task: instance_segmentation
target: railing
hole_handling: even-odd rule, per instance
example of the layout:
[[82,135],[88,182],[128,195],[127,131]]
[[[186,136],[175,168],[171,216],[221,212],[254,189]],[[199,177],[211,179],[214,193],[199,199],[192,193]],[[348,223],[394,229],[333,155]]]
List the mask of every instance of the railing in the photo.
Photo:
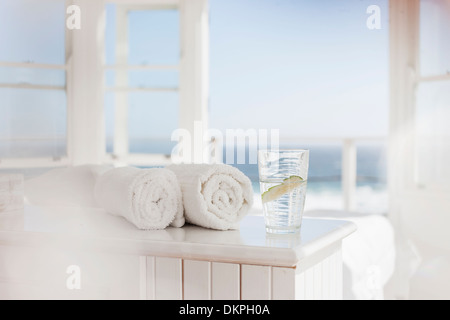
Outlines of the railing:
[[353,211],[356,207],[357,173],[357,144],[360,142],[383,142],[387,143],[387,138],[381,137],[365,137],[331,138],[327,137],[321,138],[291,137],[287,138],[282,138],[280,144],[286,143],[286,144],[295,142],[297,144],[301,144],[306,143],[310,144],[321,143],[342,143],[342,148],[341,178],[342,186],[343,209],[349,211]]

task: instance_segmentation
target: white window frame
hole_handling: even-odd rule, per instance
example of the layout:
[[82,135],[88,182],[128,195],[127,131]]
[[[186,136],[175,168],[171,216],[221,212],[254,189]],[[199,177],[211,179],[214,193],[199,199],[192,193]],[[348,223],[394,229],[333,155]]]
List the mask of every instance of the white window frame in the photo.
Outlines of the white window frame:
[[[105,162],[111,162],[117,165],[165,165],[171,162],[170,156],[162,154],[138,154],[129,152],[127,92],[178,92],[180,101],[179,110],[179,127],[187,129],[194,135],[194,121],[200,121],[207,129],[208,89],[208,29],[209,25],[208,10],[208,0],[144,0],[134,1],[112,0],[106,2],[117,4],[116,37],[116,65],[104,65],[104,70],[116,70],[116,86],[104,89],[115,93],[114,145],[112,154],[106,154]],[[179,64],[171,65],[127,65],[127,52],[120,49],[125,47],[128,42],[127,35],[127,12],[140,10],[178,10],[180,18],[180,59]],[[133,88],[128,86],[126,73],[131,70],[179,70],[179,86],[175,88]]]
[[422,76],[420,68],[420,0],[390,0],[390,7],[391,27],[390,34],[391,66],[391,73],[390,80],[391,84],[390,141],[390,179],[391,195],[406,194],[413,194],[417,192],[432,194],[441,191],[437,188],[431,187],[424,191],[417,183],[417,161],[415,128],[416,124],[416,92],[421,83],[450,81],[450,74]]
[[[32,158],[14,159],[10,158],[0,159],[0,169],[9,168],[34,168],[103,163],[107,162],[119,165],[127,164],[138,165],[166,164],[171,160],[165,155],[143,154],[132,155],[122,152],[127,145],[127,132],[120,141],[116,141],[118,154],[111,157],[106,155],[106,143],[104,117],[104,70],[110,68],[104,64],[105,5],[111,3],[132,8],[177,8],[180,12],[180,66],[130,66],[134,69],[148,69],[159,68],[170,69],[177,68],[180,72],[179,91],[180,95],[179,118],[179,127],[188,130],[193,136],[195,121],[200,121],[205,129],[208,127],[208,53],[208,31],[209,27],[208,0],[66,0],[66,6],[77,4],[81,10],[81,30],[66,30],[66,65],[42,65],[26,64],[26,67],[43,67],[51,69],[57,68],[66,70],[66,86],[54,90],[66,90],[67,98],[67,158]],[[123,125],[117,129],[117,134],[125,131]],[[124,67],[119,64],[113,68],[120,70]],[[122,88],[118,86],[112,90],[120,92]]]
[[[67,57],[70,56],[67,39],[67,29],[66,31],[66,41],[65,45],[66,57],[66,64],[48,64],[24,62],[24,63],[0,61],[0,67],[7,67],[33,69],[52,70],[61,70],[66,72],[66,84],[63,86],[37,85],[33,84],[0,84],[0,88],[19,89],[45,90],[58,91],[66,91],[67,103],[66,107],[68,116],[69,112],[69,98],[68,94],[69,82],[69,74],[72,66],[68,63]],[[69,150],[69,133],[67,129],[66,134],[66,156],[60,157],[33,157],[15,158],[11,157],[5,158],[0,158],[0,169],[11,169],[34,168],[39,168],[65,166],[70,163]],[[42,140],[34,137],[23,137],[19,140]],[[14,138],[8,139],[8,141],[17,140]],[[66,1],[66,8],[69,2],[70,1]]]
[[128,93],[133,92],[179,92],[179,88],[154,88],[150,87],[142,88],[137,88],[129,87],[128,82],[128,71],[133,70],[180,70],[179,64],[173,65],[130,65],[127,63],[128,59],[128,52],[122,49],[128,47],[128,14],[132,11],[163,10],[178,10],[177,4],[167,2],[155,3],[152,0],[152,4],[118,4],[116,7],[116,65],[105,65],[104,70],[116,70],[115,79],[116,86],[105,88],[105,91],[114,92],[115,109],[114,120],[114,141],[112,154],[107,154],[106,161],[110,161],[121,164],[133,163],[134,164],[156,164],[160,163],[164,164],[168,161],[164,155],[130,154],[129,149],[128,110]]

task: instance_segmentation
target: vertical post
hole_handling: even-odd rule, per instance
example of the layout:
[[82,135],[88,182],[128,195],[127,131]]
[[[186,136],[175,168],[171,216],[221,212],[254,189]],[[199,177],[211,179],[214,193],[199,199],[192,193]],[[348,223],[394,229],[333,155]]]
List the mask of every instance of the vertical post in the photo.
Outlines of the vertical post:
[[[196,137],[194,132],[201,133],[205,133],[208,127],[207,118],[208,118],[209,86],[209,23],[208,0],[180,0],[180,27],[181,49],[180,74],[180,128],[188,130],[192,136],[191,143],[192,157],[191,162],[195,159],[203,159],[203,154],[193,154],[204,151],[194,147],[196,141],[203,141],[203,137]],[[201,128],[198,128],[200,123]]]
[[355,142],[353,139],[346,139],[343,141],[342,158],[342,185],[344,204],[344,210],[350,211],[355,209],[356,179],[357,181],[357,154]]
[[68,77],[68,117],[68,139],[69,153],[73,165],[78,165],[90,163],[100,163],[104,157],[105,147],[104,113],[103,108],[103,62],[104,8],[103,1],[78,0],[73,2],[81,8],[81,29],[68,31],[70,35],[72,54],[69,67],[70,73]]

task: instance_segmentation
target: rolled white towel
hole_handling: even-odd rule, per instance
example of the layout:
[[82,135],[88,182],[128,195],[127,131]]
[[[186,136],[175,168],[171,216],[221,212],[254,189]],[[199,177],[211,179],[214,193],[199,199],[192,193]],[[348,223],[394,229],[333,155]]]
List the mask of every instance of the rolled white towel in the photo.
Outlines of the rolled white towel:
[[238,229],[241,219],[247,214],[253,203],[253,194],[252,185],[250,179],[237,169],[231,166],[223,164],[181,164],[166,167],[176,173],[182,192],[185,218],[187,222],[203,227],[220,230]]
[[129,167],[111,169],[97,178],[94,190],[95,198],[99,206],[105,209],[109,213],[123,217],[140,229],[147,230],[163,229],[171,225],[175,227],[182,227],[185,221],[183,216],[182,199],[181,190],[174,173],[168,170],[160,168],[145,169],[141,169]]

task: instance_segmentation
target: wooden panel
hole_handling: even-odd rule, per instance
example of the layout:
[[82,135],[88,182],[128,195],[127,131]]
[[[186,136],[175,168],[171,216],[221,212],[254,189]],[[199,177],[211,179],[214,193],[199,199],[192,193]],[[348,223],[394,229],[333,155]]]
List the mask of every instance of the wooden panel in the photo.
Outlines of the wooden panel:
[[146,291],[146,299],[149,300],[154,300],[156,299],[155,286],[155,280],[156,278],[155,271],[156,258],[154,257],[147,257],[146,260],[146,283],[145,287]]
[[241,281],[242,285],[241,292],[241,296],[242,300],[267,300],[271,299],[271,267],[265,266],[243,265],[241,267]]
[[336,283],[337,281],[336,288],[335,296],[334,298],[339,300],[343,299],[343,268],[342,253],[340,249],[335,252],[334,257],[336,270],[335,271]]
[[177,258],[168,258],[156,257],[154,267],[154,274],[155,276],[153,280],[154,290],[155,295],[154,298],[158,300],[179,300],[183,298],[182,293],[182,260]]
[[295,283],[295,299],[298,300],[306,300],[305,287],[306,287],[305,278],[305,274],[306,273],[302,272],[298,274],[296,274]]
[[295,299],[295,268],[288,268],[272,267],[272,299],[277,300],[290,300]]
[[140,278],[139,289],[139,299],[142,300],[147,300],[147,257],[145,256],[140,256],[139,259],[139,274]]
[[183,268],[184,294],[184,299],[189,300],[211,300],[211,263],[206,261],[184,260],[183,264]]
[[211,268],[212,272],[211,277],[211,298],[214,300],[240,300],[240,265],[238,264],[223,263],[213,262]]
[[315,300],[322,300],[322,262],[320,262],[313,267],[313,296]]
[[332,272],[330,266],[330,258],[328,257],[323,260],[322,265],[322,299],[325,300],[331,300],[330,283],[332,276]]
[[304,272],[305,278],[305,300],[313,300],[314,298],[314,267],[311,267]]
[[329,300],[342,299],[343,293],[343,286],[342,261],[341,248],[337,246],[328,251],[327,250],[327,255],[323,254],[320,255],[321,258],[313,257],[308,261],[301,261],[296,271],[295,282],[295,299],[302,300]]

